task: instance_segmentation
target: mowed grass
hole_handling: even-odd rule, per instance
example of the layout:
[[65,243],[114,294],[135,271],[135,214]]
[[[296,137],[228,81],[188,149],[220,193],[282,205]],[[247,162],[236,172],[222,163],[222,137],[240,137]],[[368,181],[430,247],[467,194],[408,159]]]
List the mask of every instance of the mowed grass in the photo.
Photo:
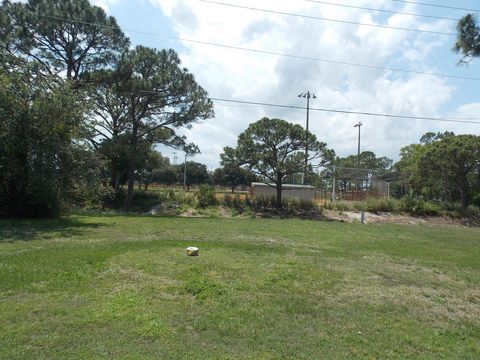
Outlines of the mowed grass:
[[[109,358],[142,359],[148,358],[171,359],[388,359],[480,359],[480,229],[448,226],[368,225],[292,220],[230,219],[203,219],[109,216],[72,216],[64,219],[49,221],[0,221],[0,358],[71,359]],[[200,257],[187,257],[185,248],[192,245],[200,246]]]

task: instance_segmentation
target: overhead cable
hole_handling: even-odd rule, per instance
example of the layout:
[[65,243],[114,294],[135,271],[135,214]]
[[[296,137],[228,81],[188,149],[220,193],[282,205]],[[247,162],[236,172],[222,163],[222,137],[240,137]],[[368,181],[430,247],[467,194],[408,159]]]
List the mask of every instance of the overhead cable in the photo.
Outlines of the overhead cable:
[[410,16],[426,18],[434,19],[439,20],[444,20],[458,22],[460,19],[439,16],[423,14],[414,13],[410,13],[398,11],[390,10],[375,8],[361,6],[342,4],[316,0],[303,0],[308,2],[334,6],[338,7],[342,7],[363,10],[367,10],[373,12],[379,12],[391,14],[405,15]]
[[[355,63],[351,62],[321,58],[289,54],[280,52],[257,49],[237,46],[210,42],[166,35],[138,30],[123,28],[124,31],[145,35],[152,36],[164,39],[186,42],[204,45],[248,52],[258,53],[297,59],[304,60],[321,62],[352,66],[357,67],[406,73],[411,73],[420,75],[433,76],[465,80],[480,81],[480,78],[431,72],[426,72],[381,66]],[[106,28],[114,28],[111,26],[105,25],[73,19],[66,18],[55,16],[43,15],[42,17],[59,20],[67,21]]]
[[334,19],[330,18],[315,16],[306,15],[279,11],[260,8],[238,5],[216,1],[210,0],[196,0],[201,2],[223,6],[237,8],[254,11],[263,12],[274,14],[296,17],[304,18],[313,20],[317,20],[355,25],[371,27],[386,29],[398,30],[416,32],[437,35],[453,36],[457,36],[457,33],[440,32],[442,31],[425,30],[413,28],[408,28],[392,26],[377,24],[356,22],[354,21]]
[[[324,108],[314,108],[310,107],[310,111],[318,111],[322,112],[346,114],[369,116],[376,117],[395,118],[417,120],[437,121],[442,122],[463,123],[480,125],[480,121],[471,121],[474,120],[480,120],[479,118],[442,118],[434,117],[412,116],[396,114],[380,113],[361,111],[342,110],[338,109]],[[306,110],[306,108],[301,106],[287,105],[250,101],[238,100],[221,98],[209,97],[213,101],[217,101],[231,103],[236,103],[252,105],[261,105],[271,107]]]
[[473,9],[458,7],[444,5],[428,3],[412,1],[404,0],[390,0],[398,3],[402,3],[411,4],[425,6],[430,7],[441,8],[453,10],[458,10],[472,12],[480,12],[480,9]]

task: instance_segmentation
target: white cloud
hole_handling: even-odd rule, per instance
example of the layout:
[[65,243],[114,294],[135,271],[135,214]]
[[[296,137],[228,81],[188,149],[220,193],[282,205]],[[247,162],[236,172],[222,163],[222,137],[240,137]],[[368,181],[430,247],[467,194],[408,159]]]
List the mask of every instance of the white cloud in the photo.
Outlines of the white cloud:
[[[446,80],[429,76],[404,74],[245,52],[184,42],[185,51],[180,53],[184,65],[195,74],[197,80],[212,96],[283,104],[304,105],[303,101],[297,98],[297,93],[309,90],[314,91],[319,98],[311,105],[316,107],[422,116],[441,116],[442,106],[451,99],[457,89]],[[392,66],[424,71],[436,71],[428,57],[436,48],[451,42],[451,38],[404,31],[352,25],[276,15],[209,4],[196,0],[150,0],[169,16],[179,36],[184,38],[319,58],[335,59],[381,66]],[[444,126],[423,121],[375,118],[317,112],[311,112],[311,130],[342,156],[356,152],[356,133],[352,126],[360,119],[365,124],[362,139],[363,147],[381,155],[396,156],[401,146],[417,140],[423,132]],[[198,144],[203,152],[196,159],[214,167],[218,165],[219,155],[223,147],[234,145],[237,137],[250,123],[264,116],[277,117],[304,124],[305,111],[217,104],[216,117],[185,131],[190,140]],[[270,0],[261,1],[245,0],[230,3],[322,17],[401,27],[452,32],[451,24],[441,21],[421,21],[413,16],[374,14],[360,10],[316,4],[304,1]],[[389,1],[365,1],[357,1],[354,5],[394,9]],[[456,112],[480,113],[477,103],[460,109]],[[407,12],[419,12],[414,5],[408,4],[402,9]]]
[[91,3],[102,8],[106,11],[108,11],[111,6],[118,2],[118,0],[92,0]]

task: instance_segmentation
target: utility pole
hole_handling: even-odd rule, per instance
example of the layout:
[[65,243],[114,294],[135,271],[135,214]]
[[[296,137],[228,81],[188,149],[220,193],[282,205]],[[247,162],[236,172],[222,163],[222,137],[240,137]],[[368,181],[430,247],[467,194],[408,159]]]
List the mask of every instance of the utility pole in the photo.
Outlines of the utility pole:
[[[307,103],[306,124],[306,130],[308,133],[309,129],[309,108],[310,98],[315,99],[317,98],[317,96],[309,91],[305,92],[307,93],[302,93],[297,96],[300,98],[305,98],[307,99]],[[305,171],[302,183],[304,186],[308,175],[308,148],[307,137],[306,135],[305,152]]]
[[337,166],[333,165],[333,175],[332,192],[332,202],[335,203],[336,201],[336,167]]
[[357,197],[359,197],[360,193],[360,146],[361,130],[361,126],[363,125],[360,121],[358,124],[354,125],[354,127],[358,127],[358,141],[357,160]]
[[177,156],[175,150],[173,153],[173,164],[176,165],[177,165]]

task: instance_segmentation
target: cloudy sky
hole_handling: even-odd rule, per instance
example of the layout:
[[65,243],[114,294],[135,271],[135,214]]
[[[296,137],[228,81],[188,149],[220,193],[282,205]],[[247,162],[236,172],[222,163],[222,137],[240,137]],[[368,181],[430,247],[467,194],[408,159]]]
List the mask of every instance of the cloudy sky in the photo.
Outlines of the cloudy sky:
[[[459,56],[451,51],[456,36],[390,29],[270,13],[224,6],[198,0],[94,0],[116,18],[134,45],[140,44],[157,48],[174,48],[179,54],[183,63],[195,76],[197,81],[212,97],[299,106],[305,106],[305,100],[297,97],[300,92],[311,91],[317,95],[311,107],[345,110],[447,118],[480,118],[479,81],[379,70],[235,50],[185,41],[193,40],[307,57],[393,68],[480,78],[480,62],[474,62],[467,66],[457,66]],[[397,159],[400,147],[415,142],[427,131],[450,131],[480,135],[480,125],[363,116],[312,111],[310,115],[310,130],[342,157],[356,152],[357,133],[353,125],[362,121],[362,150],[374,151],[378,155]],[[344,4],[377,9],[458,19],[467,11],[430,7],[393,0],[326,0],[321,2],[306,0],[218,0],[225,3],[337,20],[454,34],[456,21],[412,16],[331,5]],[[194,160],[206,163],[210,169],[217,167],[223,147],[235,145],[237,137],[251,123],[265,116],[282,118],[294,123],[305,125],[305,110],[298,110],[215,102],[215,118],[194,125],[192,129],[184,131],[189,140],[199,145],[202,152]],[[478,1],[428,0],[430,4],[434,3],[472,9],[480,8]],[[173,150],[160,148],[162,152],[173,159]],[[177,152],[179,163],[184,155]]]

